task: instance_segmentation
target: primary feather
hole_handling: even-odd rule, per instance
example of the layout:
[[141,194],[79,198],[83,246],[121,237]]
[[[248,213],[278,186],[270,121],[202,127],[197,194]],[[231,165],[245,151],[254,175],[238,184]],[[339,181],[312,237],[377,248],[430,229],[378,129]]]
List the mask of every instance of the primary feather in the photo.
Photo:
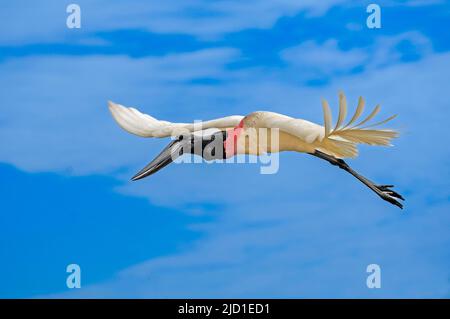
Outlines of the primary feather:
[[353,126],[355,127],[359,127],[369,121],[375,116],[379,113],[380,109],[380,105],[377,105],[375,108],[368,117],[359,123]]
[[351,125],[352,124],[359,118],[363,111],[365,106],[365,101],[363,97],[359,97],[358,105],[356,110],[352,118],[351,119],[344,127],[345,128]]
[[339,98],[339,113],[338,120],[337,122],[334,130],[336,130],[340,127],[344,120],[347,114],[347,103],[345,95],[341,92],[340,91]]
[[331,111],[328,102],[324,99],[323,98],[322,103],[324,119],[325,136],[327,136],[329,135],[331,131],[332,120]]
[[398,136],[398,132],[393,130],[379,129],[368,129],[387,123],[397,116],[394,115],[382,121],[363,127],[361,126],[368,122],[378,114],[380,110],[380,105],[377,105],[371,113],[363,120],[354,126],[349,126],[359,118],[363,111],[365,102],[362,97],[360,97],[356,111],[349,123],[343,127],[334,130],[326,137],[332,139],[339,139],[354,143],[373,145],[391,145],[390,143],[392,139]]

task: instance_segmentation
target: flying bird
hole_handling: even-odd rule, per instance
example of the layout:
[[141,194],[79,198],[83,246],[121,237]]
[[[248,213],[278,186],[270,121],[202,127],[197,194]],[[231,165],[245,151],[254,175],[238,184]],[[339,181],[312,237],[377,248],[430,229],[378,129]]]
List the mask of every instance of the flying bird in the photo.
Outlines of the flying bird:
[[[375,123],[369,123],[380,111],[379,104],[364,119],[359,121],[365,107],[365,100],[360,96],[355,113],[345,125],[347,113],[347,100],[342,91],[339,95],[339,111],[336,124],[332,126],[332,116],[328,102],[323,98],[322,103],[325,124],[321,125],[302,119],[293,118],[282,114],[265,111],[257,111],[244,116],[229,116],[199,123],[176,123],[159,120],[136,109],[109,102],[109,108],[114,118],[121,127],[130,133],[143,137],[172,137],[172,141],[159,155],[132,178],[133,182],[155,173],[169,164],[181,155],[189,153],[202,156],[206,160],[225,159],[241,154],[260,155],[266,153],[289,151],[305,153],[326,161],[342,169],[352,175],[378,195],[382,199],[403,209],[402,203],[398,200],[405,200],[401,195],[392,189],[394,185],[378,185],[353,170],[343,159],[348,158],[354,158],[358,156],[357,144],[361,144],[391,146],[391,140],[399,135],[397,131],[377,128],[393,119],[396,115]],[[257,134],[262,130],[266,130],[266,135]],[[277,131],[276,140],[273,136],[273,131]]]

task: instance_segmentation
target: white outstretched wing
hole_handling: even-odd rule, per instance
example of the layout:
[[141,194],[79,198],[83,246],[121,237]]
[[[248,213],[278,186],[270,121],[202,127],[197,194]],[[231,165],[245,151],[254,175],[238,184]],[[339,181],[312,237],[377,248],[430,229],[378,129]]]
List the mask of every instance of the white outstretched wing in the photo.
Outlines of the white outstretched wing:
[[365,124],[375,117],[380,110],[378,104],[375,108],[366,118],[357,124],[353,124],[361,115],[363,111],[365,103],[363,98],[359,99],[358,106],[354,114],[348,123],[344,124],[347,113],[347,102],[344,94],[340,92],[339,99],[339,113],[337,121],[333,128],[332,123],[331,112],[327,101],[323,100],[322,102],[324,117],[324,125],[319,125],[302,119],[298,119],[276,113],[260,111],[252,113],[245,117],[243,121],[247,127],[254,127],[277,128],[298,138],[307,143],[314,144],[320,150],[340,158],[350,157],[354,157],[358,154],[356,144],[380,145],[389,146],[392,139],[398,136],[398,131],[387,129],[380,129],[377,127],[394,119],[395,115],[384,120],[373,124]]
[[196,123],[174,123],[166,121],[161,121],[140,112],[136,108],[126,107],[109,101],[109,108],[116,122],[125,130],[133,134],[144,137],[168,137],[183,134],[190,132],[212,128],[223,129],[232,128],[238,125],[243,118],[243,116],[230,116],[208,121]]
[[392,120],[396,115],[390,117],[382,121],[372,124],[366,125],[380,110],[379,104],[375,108],[366,118],[357,124],[352,125],[361,115],[365,104],[364,99],[360,98],[355,114],[347,124],[343,124],[347,114],[347,103],[344,93],[339,93],[339,113],[337,122],[333,128],[330,108],[326,100],[322,101],[324,116],[324,126],[301,119],[293,118],[285,115],[272,112],[259,111],[250,114],[243,119],[246,126],[255,127],[277,128],[299,138],[308,143],[316,141],[320,142],[324,139],[330,139],[355,143],[363,143],[373,145],[389,145],[390,140],[399,134],[393,130],[373,128]]

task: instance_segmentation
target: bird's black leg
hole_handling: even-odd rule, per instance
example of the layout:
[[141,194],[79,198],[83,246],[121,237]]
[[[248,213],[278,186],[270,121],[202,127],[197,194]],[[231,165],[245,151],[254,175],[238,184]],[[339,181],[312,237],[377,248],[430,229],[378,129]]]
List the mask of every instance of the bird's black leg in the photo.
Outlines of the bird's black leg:
[[395,205],[403,209],[403,205],[395,198],[403,200],[405,199],[399,194],[391,189],[394,185],[377,185],[368,179],[354,171],[344,160],[337,158],[317,150],[313,153],[308,153],[319,158],[323,159],[327,161],[331,164],[337,166],[342,169],[346,171],[355,177],[368,187],[384,200],[389,202],[394,205]]

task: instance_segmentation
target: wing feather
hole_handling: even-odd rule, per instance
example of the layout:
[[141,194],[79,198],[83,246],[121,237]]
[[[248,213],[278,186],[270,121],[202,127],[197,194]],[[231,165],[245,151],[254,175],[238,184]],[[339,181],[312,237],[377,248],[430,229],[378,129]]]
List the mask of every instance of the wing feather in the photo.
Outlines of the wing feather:
[[380,105],[378,104],[371,113],[368,117],[359,123],[353,126],[355,127],[359,127],[365,123],[369,121],[375,116],[377,115],[380,110]]
[[339,129],[339,128],[345,119],[347,114],[347,101],[345,96],[343,92],[340,92],[339,95],[339,113],[338,120],[334,129],[335,130]]
[[388,122],[397,117],[397,114],[395,114],[384,120],[367,126],[363,127],[361,127],[361,129],[365,129],[370,128],[377,126],[379,126]]
[[162,121],[141,112],[134,108],[129,108],[112,102],[108,102],[110,111],[113,117],[122,128],[130,133],[144,137],[169,137],[173,135],[178,135],[182,130],[192,132],[201,129],[215,128],[220,129],[224,129],[237,126],[244,116],[229,116],[209,121],[194,123],[174,123],[166,121]]
[[351,119],[344,127],[345,128],[351,125],[352,124],[359,118],[363,111],[365,106],[365,102],[364,98],[360,96],[358,101],[358,105],[356,110],[352,118]]
[[325,135],[326,136],[328,136],[330,134],[332,122],[332,118],[330,108],[328,102],[324,99],[322,99],[322,103],[324,119]]

